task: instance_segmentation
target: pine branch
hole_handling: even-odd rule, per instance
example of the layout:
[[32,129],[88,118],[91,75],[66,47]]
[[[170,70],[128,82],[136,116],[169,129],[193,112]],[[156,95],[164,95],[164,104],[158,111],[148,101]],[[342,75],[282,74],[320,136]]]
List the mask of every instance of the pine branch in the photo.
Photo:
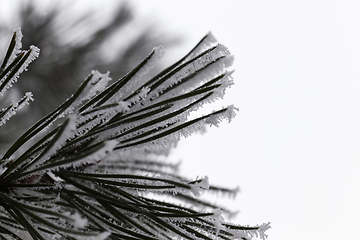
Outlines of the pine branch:
[[[149,152],[153,154],[159,149],[174,145],[181,137],[203,129],[207,125],[218,125],[223,119],[231,121],[237,109],[231,105],[196,118],[189,118],[191,112],[224,96],[226,88],[233,84],[229,69],[233,59],[226,47],[216,43],[210,33],[182,59],[145,82],[146,73],[159,61],[163,54],[161,47],[155,47],[147,57],[123,77],[109,85],[109,73],[104,74],[94,71],[88,76],[75,93],[56,109],[29,128],[8,150],[0,161],[0,236],[21,239],[14,229],[26,232],[34,239],[174,239],[246,239],[256,236],[266,239],[265,231],[269,228],[268,224],[250,227],[226,223],[220,214],[231,212],[199,198],[203,191],[219,192],[235,194],[237,190],[211,186],[207,177],[191,181],[176,174],[177,167],[167,163],[162,163],[149,159]],[[3,89],[9,89],[13,77],[17,78],[22,71],[39,53],[35,46],[26,52],[20,50],[20,30],[16,30],[1,70]],[[172,195],[183,202],[184,206],[148,197],[149,193],[165,196]],[[7,106],[0,114],[3,119],[13,109]],[[62,122],[53,127],[55,121]],[[36,54],[31,56],[33,50]]]

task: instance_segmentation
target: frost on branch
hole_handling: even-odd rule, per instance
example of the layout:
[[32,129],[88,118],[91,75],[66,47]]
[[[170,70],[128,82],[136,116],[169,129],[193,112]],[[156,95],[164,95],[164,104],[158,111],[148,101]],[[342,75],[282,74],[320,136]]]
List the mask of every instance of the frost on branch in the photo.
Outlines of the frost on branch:
[[9,48],[10,51],[7,53],[6,58],[8,57],[8,59],[6,63],[3,65],[6,65],[2,68],[5,68],[9,66],[21,52],[22,44],[21,40],[22,40],[23,35],[20,28],[17,28],[14,33],[13,35],[13,39],[11,41]]
[[27,92],[23,98],[17,102],[13,102],[9,107],[5,108],[3,108],[0,112],[0,126],[4,125],[8,119],[9,120],[14,114],[15,116],[16,112],[25,106],[29,104],[29,102],[34,100],[31,92]]
[[[103,74],[94,70],[65,102],[31,127],[9,148],[0,161],[0,237],[22,239],[19,231],[26,232],[34,239],[223,239],[246,239],[256,236],[265,239],[265,231],[269,228],[268,224],[251,227],[226,223],[223,216],[230,216],[234,213],[225,207],[210,203],[202,198],[201,193],[205,191],[236,195],[236,190],[211,185],[207,176],[193,181],[177,174],[178,165],[166,162],[164,158],[181,137],[186,137],[209,126],[218,126],[222,120],[231,121],[238,109],[231,105],[192,119],[189,115],[203,106],[223,97],[227,88],[233,84],[231,65],[234,59],[226,47],[217,43],[212,35],[208,34],[183,58],[150,79],[146,79],[146,73],[159,61],[163,54],[162,47],[156,47],[132,70],[116,81],[112,81],[108,73]],[[27,51],[21,51],[21,31],[16,30],[0,72],[0,89],[3,94],[17,79],[19,74],[38,56],[39,50],[33,46]],[[32,95],[26,92],[25,97],[0,111],[0,126],[19,109],[33,99]],[[182,204],[161,201],[162,197],[175,199]]]
[[[39,50],[36,46],[31,46],[29,50],[21,50],[22,45],[21,40],[23,36],[19,27],[14,33],[12,38],[10,42],[10,45],[2,63],[0,67],[0,97],[2,97],[7,90],[16,82],[22,72],[27,69],[28,65],[33,61],[39,56]],[[33,101],[32,95],[33,94],[29,92],[24,95],[24,97],[18,101],[13,101],[9,106],[5,107],[0,110],[0,126],[5,124],[6,121],[14,115],[17,114],[15,113],[30,102],[28,101]]]

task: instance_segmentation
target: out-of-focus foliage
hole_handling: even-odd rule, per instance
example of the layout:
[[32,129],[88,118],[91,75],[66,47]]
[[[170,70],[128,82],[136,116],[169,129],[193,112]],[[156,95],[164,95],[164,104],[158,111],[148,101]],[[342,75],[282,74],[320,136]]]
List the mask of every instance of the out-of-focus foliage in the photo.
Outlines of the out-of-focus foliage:
[[[21,80],[11,90],[11,99],[19,99],[25,92],[31,91],[36,99],[26,111],[19,111],[7,125],[7,128],[0,132],[1,152],[26,129],[37,120],[58,106],[74,92],[81,82],[84,76],[88,74],[93,68],[103,72],[110,71],[112,76],[121,76],[130,70],[150,52],[153,46],[159,45],[159,33],[154,26],[145,23],[142,28],[135,23],[132,8],[127,4],[121,1],[115,2],[111,12],[107,9],[91,9],[80,12],[76,2],[63,1],[46,2],[48,6],[42,6],[44,1],[16,1],[13,15],[17,17],[16,26],[0,25],[0,36],[11,36],[15,28],[21,26],[24,35],[22,47],[27,48],[31,45],[38,46],[41,50],[41,55],[28,71],[22,75]],[[161,44],[168,46],[177,43],[178,37],[166,37],[162,35]],[[131,41],[123,41],[126,37]],[[5,55],[1,51],[0,56]]]

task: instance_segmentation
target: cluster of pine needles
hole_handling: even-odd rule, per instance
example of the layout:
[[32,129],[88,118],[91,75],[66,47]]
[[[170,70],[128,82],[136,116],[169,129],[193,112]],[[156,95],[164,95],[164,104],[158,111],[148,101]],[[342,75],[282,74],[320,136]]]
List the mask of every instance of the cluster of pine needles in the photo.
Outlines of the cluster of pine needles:
[[[191,180],[178,175],[176,165],[157,160],[183,136],[202,130],[208,125],[217,125],[223,120],[231,120],[235,115],[236,108],[232,105],[192,119],[190,113],[197,110],[203,105],[223,97],[226,89],[233,84],[230,69],[234,59],[226,47],[218,43],[209,33],[184,57],[153,77],[146,79],[146,74],[163,55],[162,47],[156,47],[134,68],[116,81],[112,81],[108,74],[92,71],[75,93],[57,108],[38,121],[21,135],[5,152],[0,161],[0,238],[5,239],[91,239],[95,240],[112,239],[248,239],[256,235],[265,240],[268,224],[256,226],[243,226],[225,222],[222,215],[232,214],[230,210],[215,205],[199,197],[202,191],[235,194],[237,190],[213,186],[209,184],[207,177]],[[22,31],[18,28],[14,33],[0,69],[0,91],[3,96],[18,79],[20,74],[39,56],[40,50],[33,45],[27,50],[21,50]],[[34,99],[29,91],[18,101],[14,101],[0,111],[0,128],[4,128],[11,117]],[[171,198],[181,200],[181,204],[172,203]]]

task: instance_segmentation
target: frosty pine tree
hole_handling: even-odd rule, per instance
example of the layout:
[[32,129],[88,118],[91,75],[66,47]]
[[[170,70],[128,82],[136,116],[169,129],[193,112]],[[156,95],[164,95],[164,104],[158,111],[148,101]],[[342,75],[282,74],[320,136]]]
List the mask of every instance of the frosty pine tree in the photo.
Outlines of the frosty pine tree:
[[[190,180],[176,174],[176,166],[156,159],[181,138],[210,125],[217,125],[224,119],[230,121],[235,115],[236,107],[230,106],[197,118],[189,119],[189,114],[203,105],[223,97],[226,88],[233,84],[230,70],[233,60],[227,48],[218,43],[209,33],[183,58],[150,79],[146,79],[146,74],[163,55],[162,47],[156,47],[132,70],[114,82],[107,73],[91,72],[75,93],[56,109],[37,122],[18,138],[0,159],[0,238],[5,239],[132,239],[249,239],[255,235],[265,240],[268,223],[257,226],[241,226],[225,222],[222,214],[228,214],[228,210],[204,201],[200,197],[201,191],[208,191],[235,194],[234,190],[209,185],[207,177]],[[2,95],[17,81],[19,76],[38,55],[40,50],[34,46],[27,50],[21,50],[22,32],[18,28],[14,33],[0,69],[0,91]],[[19,110],[33,100],[32,93],[25,93],[22,99],[2,108],[0,112],[0,129],[6,127],[6,123]],[[157,196],[167,196],[180,200],[183,204],[176,204],[169,201],[163,201]]]

